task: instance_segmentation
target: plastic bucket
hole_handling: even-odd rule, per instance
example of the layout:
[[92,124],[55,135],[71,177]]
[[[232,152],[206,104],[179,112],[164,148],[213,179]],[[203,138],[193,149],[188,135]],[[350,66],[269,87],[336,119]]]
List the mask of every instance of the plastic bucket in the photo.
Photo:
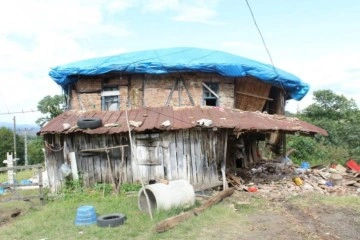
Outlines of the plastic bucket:
[[75,220],[75,225],[88,225],[95,224],[97,221],[97,216],[95,212],[95,210],[93,206],[82,206],[77,209],[76,219]]
[[60,168],[60,170],[63,176],[66,177],[71,173],[71,169],[67,163],[63,163]]
[[330,177],[332,184],[333,182],[333,185],[337,186],[341,186],[342,184],[342,176],[340,174],[334,173],[333,174],[332,173]]

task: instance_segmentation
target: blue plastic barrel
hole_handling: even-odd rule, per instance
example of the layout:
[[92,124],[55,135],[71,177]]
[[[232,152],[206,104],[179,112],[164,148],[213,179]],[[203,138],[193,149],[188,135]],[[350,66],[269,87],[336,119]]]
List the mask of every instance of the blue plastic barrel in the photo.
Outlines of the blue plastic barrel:
[[77,209],[76,219],[75,220],[75,225],[89,225],[94,224],[97,222],[97,218],[94,207],[92,206],[82,206]]

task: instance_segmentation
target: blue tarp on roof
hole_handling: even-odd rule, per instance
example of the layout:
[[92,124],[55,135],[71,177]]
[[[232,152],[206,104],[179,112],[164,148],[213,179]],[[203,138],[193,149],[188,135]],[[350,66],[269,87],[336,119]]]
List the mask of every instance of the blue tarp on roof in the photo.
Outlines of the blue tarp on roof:
[[198,72],[217,73],[224,76],[231,77],[241,77],[249,75],[253,76],[262,81],[278,87],[283,88],[288,92],[290,98],[297,100],[301,100],[307,93],[309,89],[309,85],[303,82],[295,76],[278,68],[275,71],[272,65],[265,64],[239,56],[219,51],[196,48],[170,48],[164,49],[150,50],[126,53],[113,56],[89,59],[54,67],[49,73],[52,79],[65,90],[71,84],[77,81],[79,75],[85,75],[90,76],[95,75],[99,75],[111,72],[136,73],[157,74],[164,74],[178,72]]

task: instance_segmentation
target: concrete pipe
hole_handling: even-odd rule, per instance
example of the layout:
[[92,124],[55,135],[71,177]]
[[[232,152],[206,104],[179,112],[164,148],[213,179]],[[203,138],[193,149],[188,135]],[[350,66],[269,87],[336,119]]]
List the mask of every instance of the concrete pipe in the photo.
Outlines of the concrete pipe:
[[148,213],[149,211],[148,205],[145,194],[144,188],[147,194],[149,199],[150,205],[152,211],[157,210],[166,210],[170,209],[174,207],[185,207],[194,205],[195,201],[195,193],[192,185],[188,181],[184,180],[174,180],[176,181],[171,181],[167,184],[159,183],[148,185],[143,188],[139,191],[138,198],[138,204],[140,211]]

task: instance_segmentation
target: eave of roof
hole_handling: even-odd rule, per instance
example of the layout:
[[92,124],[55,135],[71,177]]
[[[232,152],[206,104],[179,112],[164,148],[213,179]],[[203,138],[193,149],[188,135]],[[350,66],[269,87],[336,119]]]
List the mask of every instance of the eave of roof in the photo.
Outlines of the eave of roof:
[[[141,123],[138,127],[131,126],[131,130],[138,132],[144,132],[152,130],[165,131],[188,129],[201,126],[198,121],[204,119],[211,120],[212,123],[210,127],[215,128],[231,129],[237,132],[273,132],[296,133],[310,135],[319,134],[327,136],[327,131],[311,124],[292,117],[287,117],[280,115],[272,115],[264,113],[244,111],[234,109],[215,107],[203,107],[195,106],[193,107],[151,107],[132,109],[127,111],[129,121]],[[80,132],[88,134],[113,134],[127,132],[126,113],[125,109],[120,111],[67,111],[53,119],[45,126],[40,130],[39,134],[68,134]],[[77,122],[79,118],[94,118],[94,117],[102,119],[102,126],[95,129],[81,129],[77,127]],[[163,123],[168,120],[171,124],[167,127],[163,127]],[[70,129],[64,129],[63,124],[70,124]]]

